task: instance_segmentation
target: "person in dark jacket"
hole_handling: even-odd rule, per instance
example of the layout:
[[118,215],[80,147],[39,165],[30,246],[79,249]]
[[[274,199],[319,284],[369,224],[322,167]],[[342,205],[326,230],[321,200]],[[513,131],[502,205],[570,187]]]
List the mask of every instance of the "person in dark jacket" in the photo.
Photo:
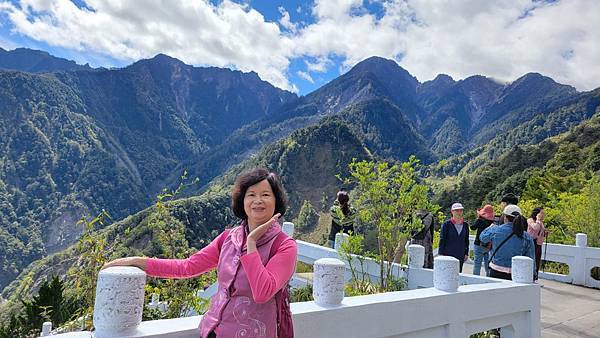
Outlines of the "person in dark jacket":
[[[500,206],[500,210],[504,210],[506,206],[511,205],[517,205],[519,201],[518,197],[512,193],[508,193],[504,194],[501,200]],[[497,224],[500,225],[507,223],[506,215],[502,214],[501,214]]]
[[336,234],[340,232],[348,234],[354,234],[354,222],[355,210],[350,205],[348,192],[342,188],[337,194],[337,197],[333,205],[330,210],[330,214],[332,218],[332,222],[328,239],[328,243],[331,248],[334,248],[335,238]]
[[439,246],[439,254],[442,255],[455,257],[460,263],[460,272],[462,272],[464,262],[468,259],[469,245],[469,225],[463,220],[463,212],[464,206],[460,203],[454,203],[451,207],[451,211],[452,217],[444,223],[441,228]]
[[476,238],[474,242],[474,260],[473,275],[480,275],[481,266],[483,260],[485,272],[487,277],[489,274],[489,256],[488,254],[492,244],[486,245],[480,241],[480,235],[482,231],[491,225],[494,221],[494,212],[493,208],[489,203],[481,209],[477,210],[478,217],[477,219],[470,228],[476,231]]
[[416,213],[416,216],[422,220],[423,226],[419,231],[412,234],[411,239],[411,244],[422,245],[425,249],[425,253],[424,268],[433,269],[433,251],[432,247],[433,243],[435,222],[434,217],[432,213],[425,210],[423,210]]

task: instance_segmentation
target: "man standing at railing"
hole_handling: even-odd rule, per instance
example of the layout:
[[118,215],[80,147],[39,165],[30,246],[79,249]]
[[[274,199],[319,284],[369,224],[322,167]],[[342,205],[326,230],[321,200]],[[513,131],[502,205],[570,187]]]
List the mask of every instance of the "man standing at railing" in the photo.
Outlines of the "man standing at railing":
[[425,253],[424,268],[433,269],[433,245],[434,231],[435,221],[434,217],[432,213],[425,210],[422,210],[416,213],[416,215],[422,222],[423,226],[418,232],[416,231],[412,234],[411,239],[411,244],[422,245],[425,249]]
[[[500,207],[500,211],[504,210],[506,206],[511,205],[517,205],[519,202],[519,198],[515,195],[514,194],[509,192],[504,195],[503,196],[501,200]],[[507,216],[502,213],[497,223],[497,225],[501,225],[507,223],[506,217]]]
[[464,262],[468,259],[469,241],[469,225],[463,220],[463,212],[464,206],[460,203],[454,203],[451,207],[451,211],[452,217],[443,223],[440,233],[439,250],[439,254],[454,257],[458,259],[460,263],[460,272],[462,272]]

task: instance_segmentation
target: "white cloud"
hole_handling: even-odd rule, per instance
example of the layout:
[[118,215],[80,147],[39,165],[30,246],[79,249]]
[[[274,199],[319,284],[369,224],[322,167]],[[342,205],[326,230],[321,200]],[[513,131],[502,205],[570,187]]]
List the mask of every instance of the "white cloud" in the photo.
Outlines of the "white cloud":
[[330,57],[336,55],[344,59],[341,69],[347,69],[366,57],[376,55],[394,59],[423,82],[442,72],[459,79],[475,74],[481,74],[505,81],[511,81],[527,72],[536,71],[583,90],[600,87],[600,33],[600,2],[585,0],[565,0],[551,3],[523,0],[497,0],[493,1],[455,0],[368,0],[383,8],[384,13],[367,13],[363,0],[316,0],[312,8],[300,11],[314,14],[314,23],[292,22],[288,11],[280,7],[278,22],[269,22],[248,4],[240,4],[227,0],[213,6],[208,0],[188,1],[170,1],[168,9],[161,0],[128,1],[87,0],[87,9],[80,9],[67,0],[22,0],[19,5],[0,0],[0,18],[8,18],[15,32],[52,45],[86,52],[103,53],[119,60],[137,60],[163,52],[191,64],[231,67],[245,71],[254,70],[264,79],[282,88],[296,90],[288,79],[290,62],[297,58],[305,58],[306,72],[324,72],[334,65]]
[[280,13],[282,16],[279,21],[280,25],[286,29],[290,31],[295,33],[297,30],[297,24],[291,22],[290,16],[288,12],[284,9],[286,8],[280,6],[278,9]]
[[443,72],[457,78],[463,78],[475,74],[482,74],[504,81],[511,81],[528,72],[535,71],[552,77],[557,81],[573,85],[582,91],[600,86],[600,68],[597,61],[600,57],[600,3],[583,0],[571,0],[552,3],[526,1],[500,0],[494,1],[398,0],[380,1],[385,13],[380,17],[355,9],[362,2],[347,0],[317,0],[313,11],[318,21],[302,29],[294,41],[297,53],[324,58],[333,53],[346,58],[342,67],[346,69],[369,56],[376,55],[394,59],[422,81],[430,79]]
[[310,75],[309,73],[302,71],[297,71],[297,75],[301,78],[309,82],[314,84],[314,80],[313,79]]
[[15,48],[19,47],[19,45],[10,40],[3,37],[0,37],[0,48],[7,50],[15,49]]
[[327,57],[318,57],[315,62],[313,62],[306,60],[304,61],[306,66],[309,71],[322,73],[327,71],[329,67],[333,65],[333,62]]
[[159,53],[164,53],[180,59],[187,63],[199,65],[229,66],[244,71],[254,70],[264,79],[279,87],[294,90],[285,75],[290,61],[291,40],[281,33],[276,23],[266,22],[262,14],[246,5],[242,5],[226,0],[215,6],[206,1],[170,1],[168,7],[161,0],[125,1],[89,0],[85,3],[90,10],[78,8],[70,0],[41,1],[28,0],[16,5],[6,2],[1,3],[0,11],[5,13],[14,26],[14,31],[39,41],[43,41],[53,46],[104,53],[118,59],[134,61],[138,59],[151,57]]

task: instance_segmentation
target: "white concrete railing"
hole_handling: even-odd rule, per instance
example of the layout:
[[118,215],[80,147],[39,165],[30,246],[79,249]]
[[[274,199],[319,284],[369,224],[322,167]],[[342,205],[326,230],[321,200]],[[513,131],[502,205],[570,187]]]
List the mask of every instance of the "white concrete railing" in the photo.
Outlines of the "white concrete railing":
[[[522,277],[525,283],[517,283],[510,281],[492,280],[492,283],[449,286],[448,281],[458,280],[458,261],[450,257],[438,257],[435,264],[436,270],[411,267],[410,270],[419,271],[415,276],[427,276],[435,284],[433,288],[420,289],[354,297],[345,297],[340,301],[325,303],[316,301],[291,304],[296,337],[442,337],[467,337],[471,334],[495,328],[502,328],[503,337],[540,337],[540,294],[539,285],[531,284],[532,276],[531,263],[522,265],[515,264],[513,275]],[[198,337],[198,326],[201,316],[142,322],[134,328],[126,328],[128,337]],[[482,300],[495,306],[480,306]],[[330,325],[341,321],[345,325]],[[527,262],[528,258],[520,257],[521,261]],[[83,337],[89,337],[89,333],[81,333]],[[338,288],[343,288],[343,284],[338,283]],[[414,274],[409,273],[409,279]],[[521,267],[522,273],[517,272]]]
[[[337,307],[322,307],[313,302],[291,303],[296,338],[309,337],[361,337],[467,337],[471,334],[499,327],[502,327],[503,337],[540,337],[540,286],[502,281],[496,283],[459,286],[457,292],[450,293],[432,288],[344,298],[341,305]],[[198,338],[198,326],[203,316],[141,322],[137,329],[139,334],[131,337],[159,337]],[[481,306],[482,299],[495,306]],[[343,323],[343,325],[332,325],[332,323]],[[429,270],[430,276],[434,272]]]
[[[569,245],[546,243],[542,244],[542,260],[567,264],[569,267],[569,275],[545,272],[540,269],[539,276],[540,278],[589,287],[596,288],[600,288],[600,281],[592,278],[591,273],[592,268],[596,267],[600,267],[600,248],[587,247],[587,235],[579,232],[576,236],[576,245]],[[470,250],[473,251],[475,235],[470,235]]]
[[[345,298],[338,305],[338,300],[304,302],[291,304],[296,338],[309,337],[460,337],[494,328],[502,328],[503,337],[540,337],[540,291],[538,285],[530,284],[532,275],[531,264],[515,264],[513,274],[526,283],[518,283],[477,276],[458,275],[458,261],[449,257],[436,257],[435,270],[421,268],[424,258],[417,246],[411,246],[409,255],[412,259],[410,267],[394,265],[394,269],[408,279],[411,290]],[[97,299],[95,304],[105,304],[95,310],[102,314],[106,323],[111,315],[113,323],[110,328],[111,337],[198,337],[198,326],[201,316],[143,322],[132,325],[138,311],[119,312],[117,306]],[[115,272],[108,268],[99,275],[99,284],[105,283],[100,280],[112,274],[110,287],[103,290],[102,297],[125,303],[128,293],[140,297],[131,286],[132,274],[138,276],[136,271],[126,271],[127,278],[114,278]],[[339,256],[337,251],[298,240],[298,260],[308,263],[323,258],[330,258],[325,263],[339,269],[341,262],[334,263]],[[379,269],[372,260],[365,259],[365,271],[375,279],[379,277]],[[315,273],[313,278],[330,278],[330,273]],[[122,316],[124,320],[123,335],[118,334]],[[90,337],[90,332],[81,332],[79,337]],[[481,306],[482,300],[494,306]],[[314,285],[333,285],[316,281]],[[117,295],[107,295],[107,290],[112,290]],[[323,297],[322,293],[316,292],[314,298]],[[333,283],[339,288],[343,288],[343,283]],[[120,288],[117,283],[129,283]],[[521,262],[526,262],[528,258],[521,257]],[[101,332],[95,332],[96,337],[102,336]],[[71,333],[67,336],[73,338],[78,336]],[[344,325],[331,325],[331,323],[344,323]],[[129,290],[125,294],[119,290]]]

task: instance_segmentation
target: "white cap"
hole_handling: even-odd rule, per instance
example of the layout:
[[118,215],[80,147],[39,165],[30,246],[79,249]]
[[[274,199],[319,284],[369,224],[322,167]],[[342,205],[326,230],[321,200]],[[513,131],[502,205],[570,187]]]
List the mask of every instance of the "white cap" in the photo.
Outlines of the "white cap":
[[522,213],[521,209],[516,205],[511,204],[506,206],[503,211],[504,214],[509,216],[513,216],[521,215]]
[[458,210],[463,210],[464,208],[462,204],[460,203],[453,203],[451,207],[451,211]]

